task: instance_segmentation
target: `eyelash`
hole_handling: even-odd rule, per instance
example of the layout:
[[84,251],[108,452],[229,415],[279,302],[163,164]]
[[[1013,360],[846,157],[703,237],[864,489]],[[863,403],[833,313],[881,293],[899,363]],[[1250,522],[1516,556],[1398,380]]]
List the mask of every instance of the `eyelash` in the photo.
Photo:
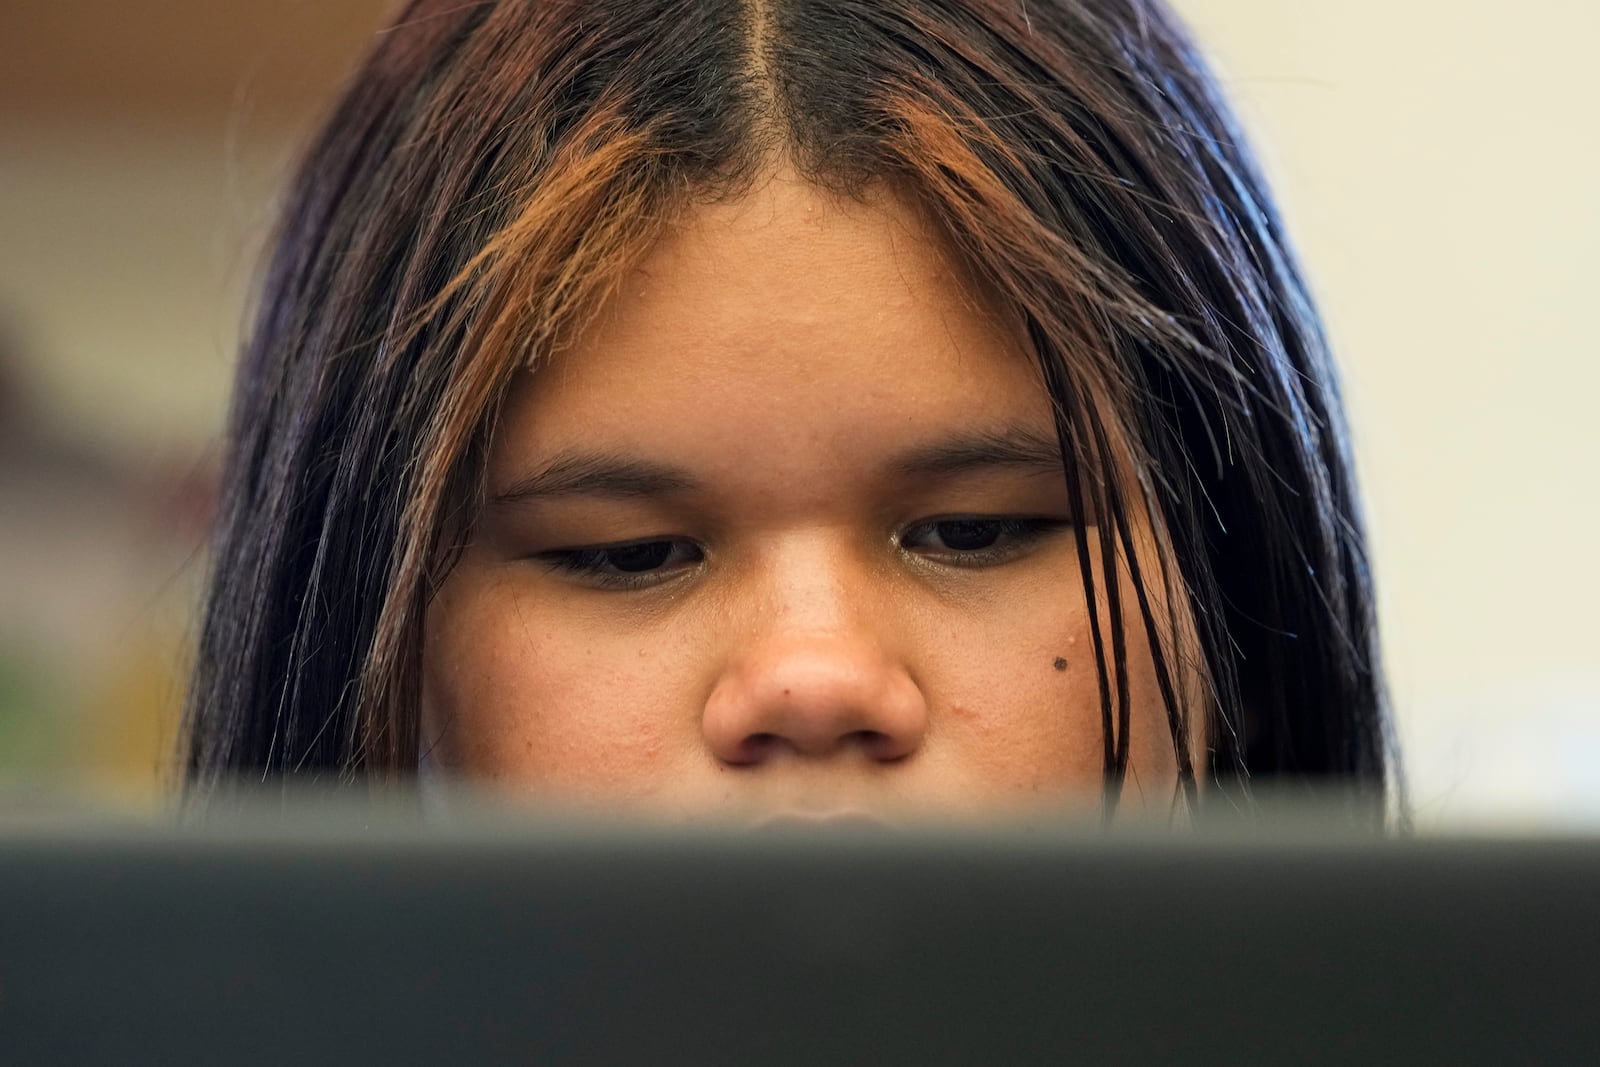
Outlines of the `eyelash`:
[[[556,550],[540,553],[537,557],[558,570],[576,575],[602,588],[627,591],[645,588],[659,583],[688,564],[696,564],[704,559],[704,550],[689,540],[656,538],[611,544]],[[656,548],[667,545],[666,558],[650,569],[630,572],[608,569],[616,564],[613,555],[632,549]],[[674,561],[673,557],[685,545],[694,558],[676,561],[680,565],[664,573],[661,568]]]
[[1054,519],[1001,517],[976,515],[942,517],[915,524],[896,538],[896,544],[904,550],[910,550],[909,542],[919,537],[939,532],[942,537],[952,534],[952,530],[939,531],[940,527],[968,526],[985,527],[998,543],[967,550],[947,548],[943,554],[933,554],[932,558],[945,565],[961,567],[978,567],[998,565],[1020,554],[1035,543],[1069,525],[1066,521]]
[[[540,552],[536,557],[557,570],[572,574],[601,588],[611,590],[638,590],[662,583],[672,575],[704,561],[704,548],[686,539],[658,538]],[[917,551],[912,542],[937,534],[942,538],[959,535],[952,526],[982,527],[982,534],[992,534],[990,545],[966,550],[946,547],[944,551],[928,554],[933,561],[949,566],[977,568],[997,565],[1015,557],[1040,540],[1070,525],[1065,520],[972,515],[943,517],[914,524],[894,538],[896,546],[907,552]],[[658,549],[665,545],[665,557],[649,568],[632,571],[615,570],[617,554],[636,549]]]

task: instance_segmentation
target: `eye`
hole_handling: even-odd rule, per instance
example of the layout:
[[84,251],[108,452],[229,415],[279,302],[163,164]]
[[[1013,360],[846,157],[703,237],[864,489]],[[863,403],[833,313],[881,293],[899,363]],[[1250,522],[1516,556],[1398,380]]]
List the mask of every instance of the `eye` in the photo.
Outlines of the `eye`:
[[958,566],[983,566],[999,564],[1023,553],[1036,542],[1068,526],[1066,521],[1051,519],[980,516],[961,516],[920,522],[908,528],[897,538],[900,547],[943,563]]
[[606,545],[577,547],[540,552],[536,557],[557,570],[573,574],[598,587],[612,589],[637,589],[656,584],[702,561],[705,555],[699,545],[684,539],[653,539]]

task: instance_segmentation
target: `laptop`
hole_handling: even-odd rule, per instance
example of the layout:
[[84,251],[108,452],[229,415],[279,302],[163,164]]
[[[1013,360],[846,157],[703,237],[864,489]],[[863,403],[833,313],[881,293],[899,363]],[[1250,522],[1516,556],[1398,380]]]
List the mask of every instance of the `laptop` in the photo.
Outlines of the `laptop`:
[[771,834],[495,818],[435,820],[286,808],[273,815],[192,825],[42,821],[0,829],[0,1062],[27,1063],[460,1064],[1586,1063],[1600,1062],[1600,839],[1374,838],[1309,820],[1126,834],[1077,824],[898,833],[858,829]]

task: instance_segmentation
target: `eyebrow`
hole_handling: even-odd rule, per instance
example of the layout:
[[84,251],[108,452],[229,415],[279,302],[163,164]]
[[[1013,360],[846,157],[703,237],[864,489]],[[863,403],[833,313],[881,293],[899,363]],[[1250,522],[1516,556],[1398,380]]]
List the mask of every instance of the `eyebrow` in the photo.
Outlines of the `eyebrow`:
[[553,497],[584,495],[630,498],[653,497],[699,489],[700,483],[684,470],[650,461],[626,457],[604,452],[565,452],[536,472],[515,481],[504,490],[493,495],[489,503],[495,506],[513,505]]
[[894,473],[912,478],[959,474],[978,469],[1000,467],[1034,467],[1051,471],[1062,471],[1063,459],[1060,444],[1053,436],[1047,437],[1022,427],[1008,427],[997,431],[960,433],[913,449],[897,457],[889,467]]
[[[692,492],[701,488],[703,483],[682,468],[601,451],[574,451],[563,453],[532,474],[520,478],[490,498],[491,507],[514,506],[552,497],[591,496],[618,498],[648,498]],[[912,479],[959,475],[981,469],[1027,467],[1058,473],[1064,464],[1058,441],[1018,426],[995,431],[958,433],[911,449],[894,457],[885,467],[891,474]]]

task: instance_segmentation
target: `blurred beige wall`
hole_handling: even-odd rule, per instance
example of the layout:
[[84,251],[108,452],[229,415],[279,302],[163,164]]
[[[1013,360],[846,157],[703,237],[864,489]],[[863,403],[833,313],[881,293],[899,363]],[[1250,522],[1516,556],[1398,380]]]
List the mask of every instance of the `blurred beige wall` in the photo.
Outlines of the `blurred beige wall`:
[[1556,817],[1577,806],[1600,815],[1600,568],[1595,561],[1600,424],[1593,399],[1600,386],[1600,327],[1592,311],[1600,278],[1600,85],[1592,55],[1600,32],[1600,6],[1581,0],[1534,0],[1516,5],[1474,0],[1176,0],[1224,70],[1224,80],[1264,150],[1342,361],[1372,527],[1388,661],[1420,811],[1516,818]]
[[7,0],[0,14],[0,266],[0,326],[27,348],[40,401],[52,415],[107,444],[179,450],[203,446],[217,426],[240,325],[243,296],[257,264],[262,232],[270,223],[270,201],[294,149],[390,4],[387,0]]
[[[1176,0],[1215,58],[1267,161],[1342,358],[1371,516],[1389,662],[1421,815],[1443,819],[1504,813],[1542,819],[1579,806],[1600,815],[1600,665],[1591,607],[1600,597],[1593,468],[1600,462],[1600,421],[1590,410],[1600,376],[1589,290],[1599,282],[1600,127],[1590,53],[1600,34],[1600,7],[1578,0],[1533,0],[1518,6],[1467,0]],[[134,457],[197,456],[211,445],[222,410],[243,299],[287,156],[387,3],[297,0],[14,0],[0,8],[0,70],[0,340],[27,355],[28,384],[51,419],[105,450]],[[33,597],[0,563],[0,597]]]
[[84,791],[119,804],[158,804],[170,765],[198,583],[198,538],[245,300],[271,216],[271,202],[298,143],[369,37],[390,0],[8,0],[0,6],[0,707],[0,788]]

